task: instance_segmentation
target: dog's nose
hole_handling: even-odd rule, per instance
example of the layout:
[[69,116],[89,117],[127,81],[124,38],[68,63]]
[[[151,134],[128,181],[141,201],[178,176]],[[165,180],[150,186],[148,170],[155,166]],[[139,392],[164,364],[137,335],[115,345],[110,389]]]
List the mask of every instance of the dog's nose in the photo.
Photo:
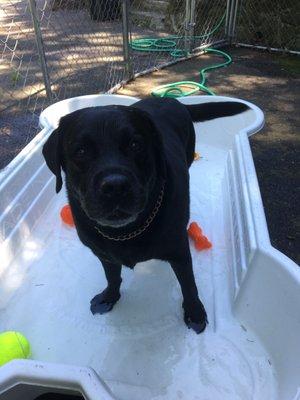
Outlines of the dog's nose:
[[128,179],[125,175],[119,174],[112,174],[103,178],[100,183],[100,194],[105,196],[108,197],[118,196],[126,194],[128,192],[129,184]]

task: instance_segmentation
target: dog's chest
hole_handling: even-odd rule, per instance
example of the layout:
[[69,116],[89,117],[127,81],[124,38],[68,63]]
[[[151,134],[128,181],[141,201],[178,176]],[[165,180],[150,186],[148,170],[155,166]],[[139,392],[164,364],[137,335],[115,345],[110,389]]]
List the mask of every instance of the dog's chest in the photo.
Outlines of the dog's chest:
[[[132,268],[138,263],[153,259],[165,259],[165,253],[170,247],[167,239],[162,234],[158,235],[149,234],[136,239],[131,239],[123,241],[116,241],[99,238],[97,245],[99,253],[103,254],[104,258],[108,261],[123,265]],[[161,246],[161,243],[165,243],[165,246]],[[162,249],[166,250],[162,251]]]
[[130,268],[132,268],[139,262],[146,261],[156,257],[155,250],[155,246],[152,244],[147,242],[145,243],[130,241],[125,241],[123,242],[107,243],[102,248],[106,253],[109,258],[117,262]]

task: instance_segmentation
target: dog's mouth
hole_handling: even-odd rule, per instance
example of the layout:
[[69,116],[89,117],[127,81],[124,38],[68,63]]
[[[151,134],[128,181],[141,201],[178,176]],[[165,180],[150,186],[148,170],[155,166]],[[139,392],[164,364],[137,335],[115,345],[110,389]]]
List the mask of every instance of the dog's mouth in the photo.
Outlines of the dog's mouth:
[[97,222],[104,226],[117,227],[121,227],[127,225],[132,222],[137,218],[137,213],[128,212],[116,207],[114,210],[99,221]]
[[123,227],[135,221],[138,215],[137,213],[131,214],[118,209],[116,209],[110,214],[97,220],[97,222],[99,225],[116,228]]
[[98,204],[88,204],[84,201],[81,202],[84,211],[89,218],[95,221],[98,225],[102,226],[115,228],[124,227],[129,224],[135,221],[140,213],[143,209],[143,205],[135,203],[128,207],[123,206],[119,205],[107,206],[105,207]]
[[118,220],[127,219],[130,215],[130,214],[121,210],[117,208],[108,216],[108,219],[114,220]]

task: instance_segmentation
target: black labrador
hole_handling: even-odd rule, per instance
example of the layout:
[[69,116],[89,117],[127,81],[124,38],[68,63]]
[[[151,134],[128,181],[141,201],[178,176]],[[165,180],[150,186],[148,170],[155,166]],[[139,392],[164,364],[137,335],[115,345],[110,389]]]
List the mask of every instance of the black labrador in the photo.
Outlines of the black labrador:
[[43,154],[49,168],[56,176],[56,191],[60,192],[62,185],[61,169],[65,172],[67,193],[80,240],[93,251],[103,265],[108,284],[106,289],[91,300],[91,312],[101,314],[111,310],[120,297],[121,273],[122,264],[133,269],[136,263],[152,259],[159,259],[169,262],[180,284],[183,297],[184,320],[187,326],[199,333],[205,329],[207,318],[205,309],[199,298],[194,277],[187,233],[187,226],[189,219],[189,168],[193,161],[195,146],[195,134],[193,121],[203,121],[238,114],[248,109],[247,105],[236,102],[214,102],[187,106],[174,99],[161,99],[152,98],[136,102],[131,106],[118,106],[114,105],[81,109],[61,118],[58,128],[54,130],[43,147]]

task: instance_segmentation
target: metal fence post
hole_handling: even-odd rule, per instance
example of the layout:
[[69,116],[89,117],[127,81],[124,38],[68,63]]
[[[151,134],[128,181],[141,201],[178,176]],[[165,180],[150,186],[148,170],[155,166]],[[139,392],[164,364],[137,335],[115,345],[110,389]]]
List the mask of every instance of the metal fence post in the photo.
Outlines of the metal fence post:
[[229,44],[231,44],[235,35],[236,24],[236,20],[238,7],[238,0],[227,0],[226,17],[225,29],[225,33],[229,41]]
[[192,51],[194,47],[194,39],[195,17],[195,7],[196,5],[195,0],[186,0],[186,4],[185,23],[185,49],[186,55],[187,55],[192,52]]
[[237,16],[238,8],[239,4],[239,0],[234,0],[233,15],[232,19],[231,32],[231,41],[233,40],[235,36]]
[[225,28],[225,34],[227,38],[229,35],[229,28],[230,12],[231,4],[231,0],[227,0],[226,5],[226,11]]
[[30,10],[32,18],[37,46],[40,61],[43,77],[46,93],[49,103],[53,102],[52,101],[52,93],[50,79],[45,55],[44,46],[41,30],[36,7],[36,1],[34,0],[29,0]]
[[129,0],[122,0],[122,23],[123,45],[123,59],[124,57],[125,70],[126,78],[129,79],[133,78],[133,70],[131,57],[129,43],[129,9],[130,5]]
[[232,20],[233,6],[234,0],[227,0],[226,16],[225,31],[226,36],[229,42],[230,45],[231,43],[231,28]]
[[186,0],[185,2],[186,8],[185,16],[184,33],[184,44],[186,56],[189,52],[190,48],[189,42],[190,24],[191,5],[191,4],[190,0]]
[[195,33],[195,14],[196,0],[191,0],[191,6],[190,17],[189,30],[191,39],[190,42],[190,52],[192,52],[192,51],[195,46],[195,41],[194,37]]

